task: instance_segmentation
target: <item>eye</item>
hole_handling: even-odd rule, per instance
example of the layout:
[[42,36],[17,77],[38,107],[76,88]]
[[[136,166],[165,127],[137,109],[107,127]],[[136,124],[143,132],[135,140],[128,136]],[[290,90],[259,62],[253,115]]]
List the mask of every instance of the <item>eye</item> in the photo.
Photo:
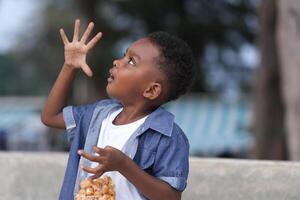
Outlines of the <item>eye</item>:
[[130,57],[128,61],[128,64],[133,65],[135,65],[136,64],[134,59],[131,57]]

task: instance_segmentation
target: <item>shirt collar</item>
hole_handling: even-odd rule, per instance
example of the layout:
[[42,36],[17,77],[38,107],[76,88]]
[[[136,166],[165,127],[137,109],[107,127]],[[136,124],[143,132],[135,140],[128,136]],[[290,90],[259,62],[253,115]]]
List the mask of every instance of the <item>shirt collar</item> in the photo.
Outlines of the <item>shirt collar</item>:
[[173,128],[174,120],[174,115],[167,111],[162,107],[159,107],[148,116],[145,121],[143,125],[143,130],[139,135],[143,133],[145,131],[150,128],[166,136],[171,136]]
[[[146,119],[141,128],[142,128],[140,132],[137,136],[141,135],[142,134],[147,130],[150,128],[166,136],[170,137],[172,134],[173,129],[174,119],[175,118],[173,114],[167,111],[161,106],[159,107],[151,113],[149,115]],[[117,106],[122,106],[120,102],[118,100],[114,99],[112,99],[114,103],[116,103],[119,105]]]

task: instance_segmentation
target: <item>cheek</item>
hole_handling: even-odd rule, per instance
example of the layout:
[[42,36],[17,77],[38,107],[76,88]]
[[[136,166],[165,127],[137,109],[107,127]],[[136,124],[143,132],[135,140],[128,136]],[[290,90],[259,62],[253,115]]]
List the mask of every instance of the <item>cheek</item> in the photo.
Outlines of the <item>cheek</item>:
[[143,84],[145,84],[140,79],[132,78],[128,78],[128,79],[122,82],[123,83],[118,86],[123,89],[122,90],[121,92],[123,92],[127,94],[129,94],[133,96],[139,95],[143,93],[143,88],[144,88]]
[[128,90],[140,91],[145,85],[147,77],[146,77],[144,72],[140,70],[140,71],[138,70],[134,72],[129,71],[125,71],[121,74],[120,74],[119,78],[116,83],[118,84],[118,86]]

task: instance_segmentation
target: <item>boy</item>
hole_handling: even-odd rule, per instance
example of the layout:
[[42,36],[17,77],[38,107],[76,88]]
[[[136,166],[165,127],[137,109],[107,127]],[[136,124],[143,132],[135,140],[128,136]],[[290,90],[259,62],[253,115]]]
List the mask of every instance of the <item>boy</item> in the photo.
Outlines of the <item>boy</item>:
[[177,98],[186,92],[191,83],[195,70],[193,63],[193,57],[190,49],[186,43],[179,39],[162,32],[154,33],[133,43],[127,50],[123,58],[115,60],[109,74],[106,90],[111,99],[103,100],[90,105],[64,107],[76,73],[81,69],[89,76],[92,76],[92,71],[86,63],[86,55],[101,38],[102,33],[98,33],[87,43],[88,38],[95,24],[90,23],[80,39],[80,22],[76,19],[73,38],[70,43],[62,28],[60,32],[64,45],[65,61],[61,71],[49,95],[41,116],[43,123],[49,126],[59,128],[66,128],[68,137],[72,142],[70,150],[68,163],[59,199],[66,200],[71,200],[78,191],[78,185],[80,181],[88,176],[93,179],[101,176],[105,173],[112,177],[115,184],[117,200],[160,199],[158,200],[181,199],[181,192],[185,189],[188,172],[188,159],[189,145],[186,136],[174,121],[174,116],[159,106]]

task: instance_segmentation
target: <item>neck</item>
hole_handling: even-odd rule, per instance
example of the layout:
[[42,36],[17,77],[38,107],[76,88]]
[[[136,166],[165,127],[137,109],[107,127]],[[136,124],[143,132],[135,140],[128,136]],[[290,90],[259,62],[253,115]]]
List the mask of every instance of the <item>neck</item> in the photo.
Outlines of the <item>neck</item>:
[[148,115],[156,109],[158,107],[146,105],[145,103],[141,103],[143,104],[129,105],[123,105],[123,109],[120,113],[115,119],[113,123],[117,125],[127,124],[138,120]]

